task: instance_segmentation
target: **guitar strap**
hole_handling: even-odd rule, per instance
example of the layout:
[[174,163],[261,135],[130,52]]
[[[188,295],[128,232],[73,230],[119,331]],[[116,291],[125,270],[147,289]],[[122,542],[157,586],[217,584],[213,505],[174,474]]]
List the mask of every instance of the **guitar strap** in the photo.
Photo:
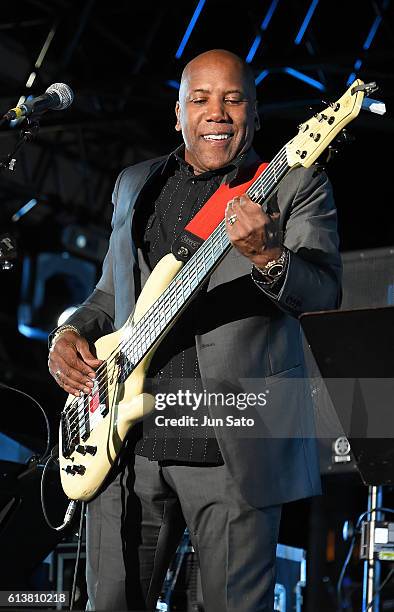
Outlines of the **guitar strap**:
[[201,245],[212,233],[224,218],[227,203],[235,197],[244,194],[269,164],[258,160],[256,163],[245,168],[240,168],[235,179],[229,183],[222,183],[201,209],[195,215],[176,239],[173,244],[171,249],[173,254],[178,260],[186,262],[191,258]]

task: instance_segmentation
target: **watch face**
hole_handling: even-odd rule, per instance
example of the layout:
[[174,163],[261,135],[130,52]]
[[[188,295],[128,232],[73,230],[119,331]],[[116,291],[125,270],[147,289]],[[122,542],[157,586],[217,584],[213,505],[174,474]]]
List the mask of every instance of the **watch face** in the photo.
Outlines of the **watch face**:
[[283,271],[284,267],[282,263],[275,263],[277,264],[273,264],[270,268],[268,274],[271,278],[275,278],[279,276]]

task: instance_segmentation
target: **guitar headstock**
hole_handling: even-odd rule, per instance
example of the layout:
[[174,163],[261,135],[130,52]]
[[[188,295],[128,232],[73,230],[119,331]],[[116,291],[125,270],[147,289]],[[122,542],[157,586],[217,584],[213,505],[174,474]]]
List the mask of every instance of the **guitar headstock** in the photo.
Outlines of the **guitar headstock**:
[[354,81],[342,97],[311,117],[299,127],[299,134],[286,144],[287,163],[291,167],[301,165],[305,167],[310,167],[345,126],[359,114],[365,93],[362,89],[356,89],[364,83],[359,79]]

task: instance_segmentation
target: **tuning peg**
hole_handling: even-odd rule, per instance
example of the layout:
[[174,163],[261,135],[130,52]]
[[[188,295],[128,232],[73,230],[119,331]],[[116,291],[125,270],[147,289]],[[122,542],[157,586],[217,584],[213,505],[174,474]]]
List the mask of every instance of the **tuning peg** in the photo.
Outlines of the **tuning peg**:
[[331,107],[334,111],[335,112],[339,111],[340,105],[338,102],[333,102],[322,100],[322,103],[326,105]]
[[314,115],[314,119],[315,118],[320,122],[327,120],[328,116],[323,113],[315,113]]
[[352,88],[351,93],[353,95],[358,91],[363,91],[365,94],[367,96],[373,93],[379,89],[379,88],[376,83],[377,82],[372,82],[368,83],[363,83]]
[[345,129],[342,129],[335,140],[335,142],[341,145],[346,144],[350,144],[355,141],[355,137],[351,134]]
[[313,164],[314,166],[314,174],[319,174],[325,171],[326,169],[324,165],[320,162],[319,163],[318,161]]
[[[333,145],[329,145],[326,150],[324,156],[322,156],[324,159],[324,166],[322,166],[322,170],[325,170],[325,165],[332,161],[333,157],[337,154],[338,154],[339,150],[335,147]],[[322,164],[321,160],[320,163],[318,160],[317,164]]]

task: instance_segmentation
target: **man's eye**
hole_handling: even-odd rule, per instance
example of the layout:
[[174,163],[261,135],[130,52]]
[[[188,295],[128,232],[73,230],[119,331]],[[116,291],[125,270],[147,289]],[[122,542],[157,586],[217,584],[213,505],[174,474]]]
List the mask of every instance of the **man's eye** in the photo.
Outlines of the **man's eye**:
[[202,104],[207,101],[206,100],[206,99],[194,99],[191,101],[195,104]]
[[227,103],[234,104],[239,104],[243,101],[239,99],[225,99],[226,104]]

